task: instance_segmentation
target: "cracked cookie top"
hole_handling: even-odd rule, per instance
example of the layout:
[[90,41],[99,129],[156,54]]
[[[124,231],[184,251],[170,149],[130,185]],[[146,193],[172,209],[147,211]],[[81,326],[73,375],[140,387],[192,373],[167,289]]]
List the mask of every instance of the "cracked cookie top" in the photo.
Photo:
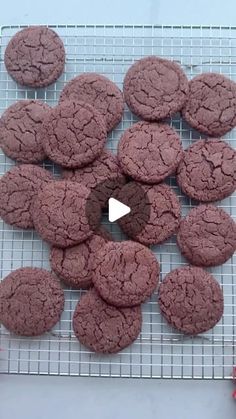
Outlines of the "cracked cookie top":
[[53,30],[43,26],[31,26],[20,31],[10,40],[5,51],[4,61],[8,72],[15,81],[22,85],[32,87],[45,87],[57,80],[64,70],[65,58],[65,51],[63,43],[58,35]]
[[124,94],[125,100],[132,112],[145,120],[152,121],[157,121],[171,116],[175,113],[181,110],[184,105],[187,98],[188,88],[188,81],[182,69],[177,63],[154,56],[150,56],[139,60],[132,65],[126,74],[124,81]]
[[236,224],[232,218],[222,209],[211,205],[199,205],[198,207],[191,209],[187,216],[181,221],[179,230],[177,236],[177,242],[182,254],[194,265],[207,267],[220,265],[227,261],[234,253],[236,249]]
[[207,135],[219,137],[225,134],[236,126],[236,83],[221,74],[213,73],[203,73],[193,78],[189,83],[189,90],[188,99],[182,111],[183,116],[188,123],[194,128]]

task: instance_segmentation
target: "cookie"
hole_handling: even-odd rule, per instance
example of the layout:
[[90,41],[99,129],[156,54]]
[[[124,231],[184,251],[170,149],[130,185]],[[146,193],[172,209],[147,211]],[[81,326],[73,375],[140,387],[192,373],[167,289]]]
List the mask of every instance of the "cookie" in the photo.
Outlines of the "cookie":
[[159,280],[159,265],[153,253],[146,247],[138,243],[130,241],[124,241],[120,242],[110,242],[106,244],[99,250],[95,256],[92,275],[92,280],[97,291],[106,302],[117,307],[131,307],[142,303],[149,298],[156,288]]
[[35,199],[32,208],[32,215],[35,229],[44,240],[55,246],[64,248],[78,244],[89,238],[97,228],[99,224],[101,216],[101,211],[99,203],[93,196],[88,188],[81,184],[68,181],[61,180],[52,182],[42,187]]
[[12,159],[22,163],[37,163],[41,161],[46,157],[42,145],[41,140],[38,134],[38,130],[47,114],[50,110],[49,106],[41,101],[37,100],[22,100],[12,105],[5,111],[0,119],[0,146],[5,154]]
[[221,74],[213,73],[203,73],[193,78],[189,83],[189,92],[188,99],[182,111],[183,116],[188,123],[194,128],[207,135],[217,137],[222,136],[236,126],[236,83]]
[[182,109],[186,101],[188,92],[188,81],[181,67],[175,62],[160,58],[156,56],[150,56],[139,60],[132,65],[126,74],[124,81],[124,97],[127,104],[132,112],[145,120],[152,121],[157,121],[171,116]]
[[225,142],[218,139],[208,139],[206,140],[200,140],[191,145],[184,153],[183,158],[177,170],[177,182],[184,193],[189,197],[202,202],[210,202],[223,199],[233,193],[236,188],[236,151]]
[[192,209],[187,216],[181,222],[177,237],[177,242],[182,254],[183,254],[188,261],[194,265],[207,267],[220,265],[227,261],[234,253],[236,249],[236,224],[232,218],[222,209],[211,205],[200,205],[197,207]]
[[118,150],[118,159],[123,172],[132,178],[138,181],[151,184],[160,182],[171,174],[175,172],[178,165],[182,157],[183,151],[181,142],[177,133],[169,125],[160,123],[138,122],[126,130],[119,141]]
[[19,84],[35,88],[48,86],[57,80],[64,70],[65,60],[65,51],[63,43],[58,35],[53,30],[43,26],[32,26],[17,32],[7,45],[4,58],[6,68],[11,77]]
[[63,310],[64,304],[64,294],[59,282],[56,277],[46,270],[37,268],[26,267],[15,270],[2,280],[0,284],[0,322],[9,330],[17,335],[28,336],[37,336],[49,331],[59,320]]
[[56,247],[52,247],[50,255],[50,261],[52,270],[54,271],[65,284],[74,288],[89,288],[92,284],[92,279],[91,279],[93,267],[93,261],[98,251],[110,240],[112,240],[112,237],[105,229],[101,228],[85,241],[77,245],[64,249]]
[[102,75],[95,73],[84,73],[69,81],[65,86],[60,96],[60,102],[67,100],[83,101],[90,104],[96,108],[101,114],[103,116],[106,123],[106,128],[108,132],[110,131],[121,121],[124,109],[124,102],[122,93],[115,83]]
[[211,274],[198,267],[188,266],[172,270],[164,279],[159,288],[159,304],[161,312],[169,324],[178,330],[186,334],[195,335],[205,332],[214,327],[222,317],[224,308],[223,293],[218,283]]
[[[130,182],[124,186],[116,196],[118,200],[127,205],[131,208],[130,213],[118,220],[118,224],[127,236],[145,245],[158,244],[163,242],[173,235],[179,226],[181,213],[181,207],[177,196],[171,188],[167,184],[153,185],[142,185],[135,182]],[[143,192],[143,199],[140,199],[141,197],[139,192],[140,188]]]
[[64,169],[62,174],[63,178],[68,180],[82,183],[93,190],[103,209],[107,206],[107,202],[114,192],[120,189],[126,182],[125,176],[124,176],[118,163],[117,158],[113,154],[106,150],[104,150],[100,156],[95,160],[91,163],[85,167],[72,170]]
[[117,353],[132,343],[138,336],[141,331],[142,319],[142,315],[140,306],[124,308],[118,308],[110,305],[100,298],[96,291],[92,288],[81,298],[76,307],[73,317],[73,328],[76,336],[81,343],[93,351],[100,353]]
[[34,227],[33,219],[31,213],[31,209],[35,195],[43,186],[45,184],[53,180],[52,174],[43,168],[29,164],[24,164],[19,166],[15,166],[2,176],[0,180],[0,216],[6,223],[16,227],[26,229]]
[[48,114],[47,118],[45,119],[39,132],[46,155],[54,162],[64,167],[73,168],[85,166],[90,163],[101,154],[106,140],[106,132],[105,123],[102,117],[95,108],[88,104],[83,102],[65,101],[51,110]]

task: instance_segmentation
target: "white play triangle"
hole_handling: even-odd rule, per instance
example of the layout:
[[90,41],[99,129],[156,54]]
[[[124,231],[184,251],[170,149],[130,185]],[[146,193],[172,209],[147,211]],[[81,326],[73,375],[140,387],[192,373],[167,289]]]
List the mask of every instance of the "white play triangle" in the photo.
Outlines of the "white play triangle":
[[109,198],[108,203],[108,217],[110,222],[113,222],[128,214],[131,210],[130,207],[117,200],[114,198]]

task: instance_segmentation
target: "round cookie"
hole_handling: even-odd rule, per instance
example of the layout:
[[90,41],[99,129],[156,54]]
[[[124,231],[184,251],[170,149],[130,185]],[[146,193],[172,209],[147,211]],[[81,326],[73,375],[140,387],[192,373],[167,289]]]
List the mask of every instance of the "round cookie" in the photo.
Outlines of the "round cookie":
[[88,188],[81,184],[68,181],[61,180],[52,182],[42,187],[35,199],[33,204],[32,213],[35,228],[44,240],[56,246],[64,248],[78,244],[89,238],[97,228],[100,222],[101,215],[101,211],[99,203]]
[[122,187],[126,182],[125,176],[124,176],[118,163],[117,158],[113,154],[106,150],[104,150],[100,156],[95,160],[91,163],[85,167],[72,170],[64,169],[62,175],[64,179],[65,179],[82,183],[86,186],[93,190],[102,207],[103,208],[107,206],[107,202],[113,193]]
[[221,74],[213,73],[203,73],[193,78],[189,83],[189,92],[188,99],[182,111],[183,116],[188,123],[194,128],[207,135],[217,137],[222,136],[236,126],[236,83]]
[[224,304],[223,293],[218,283],[211,274],[198,267],[187,266],[171,271],[164,279],[159,288],[159,304],[161,312],[169,324],[180,331],[186,334],[195,335],[205,332],[214,327],[221,318],[223,314]]
[[118,159],[123,172],[138,181],[151,184],[160,182],[171,174],[174,173],[182,157],[183,151],[181,142],[178,135],[168,124],[143,122],[138,122],[126,130],[119,141],[118,150]]
[[5,51],[4,61],[8,72],[15,81],[22,85],[32,87],[34,88],[47,86],[56,81],[62,73],[64,69],[65,59],[65,51],[63,43],[58,35],[53,30],[43,26],[32,26],[18,31],[10,41]]
[[181,221],[179,230],[177,236],[177,242],[182,254],[183,254],[188,261],[194,265],[207,267],[220,265],[227,261],[234,253],[236,249],[236,224],[232,218],[222,209],[211,205],[200,205],[197,207],[192,209],[187,216]]
[[[173,235],[179,226],[181,214],[181,207],[177,196],[171,188],[167,184],[153,185],[142,185],[135,182],[129,182],[120,190],[116,196],[118,200],[127,205],[131,208],[131,212],[118,220],[119,225],[125,234],[127,234],[130,238],[146,245],[158,244],[163,242]],[[137,191],[137,188],[143,190],[143,199],[140,199],[140,195]]]
[[145,120],[152,121],[157,121],[171,116],[182,109],[186,101],[188,92],[188,81],[182,69],[177,63],[154,56],[150,56],[139,60],[132,65],[126,74],[124,81],[124,96],[127,104],[133,113]]
[[52,270],[60,277],[65,284],[74,288],[81,288],[85,289],[90,287],[92,284],[92,279],[91,279],[93,267],[92,266],[96,253],[110,240],[112,240],[112,237],[105,229],[101,228],[85,241],[77,245],[64,249],[56,247],[52,247],[50,255],[50,261]]
[[34,227],[32,216],[30,211],[32,206],[34,197],[43,186],[45,184],[53,180],[53,176],[49,171],[37,166],[29,164],[25,164],[19,166],[15,166],[3,175],[0,180],[0,216],[6,223],[16,227],[26,229]]
[[110,305],[100,298],[96,291],[92,288],[81,298],[76,307],[73,317],[73,328],[76,336],[81,343],[93,351],[100,353],[117,353],[132,343],[138,336],[141,331],[142,319],[141,307],[139,306],[124,308],[118,308]]
[[46,155],[54,162],[64,167],[73,168],[85,166],[90,163],[101,154],[106,140],[106,132],[105,123],[102,117],[97,110],[87,103],[71,101],[65,101],[52,109],[44,121],[40,130],[41,139]]
[[38,132],[38,130],[47,114],[50,110],[50,107],[45,103],[39,100],[21,100],[10,106],[3,114],[0,119],[0,145],[4,153],[9,157],[21,163],[37,163],[41,161],[46,157],[42,145]]
[[130,241],[124,241],[122,242],[110,242],[105,245],[97,253],[94,260],[94,268],[92,274],[92,280],[97,291],[106,302],[117,307],[131,307],[143,303],[153,293],[157,286],[159,278],[159,265],[153,253],[146,247],[138,243]]
[[204,202],[210,202],[223,199],[233,193],[236,188],[236,151],[227,144],[226,142],[219,139],[208,139],[206,140],[200,140],[191,145],[184,153],[183,158],[179,165],[177,172],[177,182],[184,193],[191,198]]
[[59,320],[63,310],[64,304],[64,294],[59,282],[56,277],[49,272],[43,269],[26,267],[15,270],[2,280],[0,284],[0,322],[8,329],[15,334],[25,336],[37,336],[49,331]]
[[101,114],[103,116],[106,123],[106,128],[109,133],[122,119],[124,108],[124,102],[122,93],[115,83],[102,75],[95,73],[84,73],[69,81],[65,86],[60,96],[60,102],[66,100],[75,100],[83,101],[90,104],[96,108]]

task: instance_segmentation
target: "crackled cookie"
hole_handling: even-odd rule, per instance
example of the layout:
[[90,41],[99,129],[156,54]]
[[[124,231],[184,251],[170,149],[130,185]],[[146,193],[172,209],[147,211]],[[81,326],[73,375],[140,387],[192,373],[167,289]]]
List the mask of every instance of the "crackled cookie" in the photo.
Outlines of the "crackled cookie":
[[177,174],[177,182],[184,193],[188,196],[196,200],[203,202],[210,202],[223,199],[233,193],[236,188],[236,151],[224,141],[217,139],[208,139],[206,140],[200,140],[191,145],[184,153],[183,158],[178,167]]
[[60,102],[66,100],[75,100],[83,101],[92,105],[99,111],[104,118],[106,123],[106,128],[108,132],[110,131],[121,121],[124,109],[124,102],[122,93],[115,83],[104,76],[96,73],[84,73],[69,81],[65,86],[60,96]]
[[132,65],[126,74],[124,81],[124,96],[127,104],[133,113],[145,120],[152,121],[157,121],[171,116],[182,109],[186,101],[188,92],[188,81],[181,67],[175,62],[160,58],[156,56],[150,56],[139,60]]
[[223,298],[223,293],[218,283],[212,275],[201,268],[189,266],[176,269],[170,272],[164,279],[159,288],[159,304],[161,312],[169,324],[180,331],[186,334],[195,335],[205,332],[214,327],[221,318],[223,314],[224,305]]
[[39,100],[21,100],[10,106],[3,114],[0,119],[0,145],[4,153],[9,157],[21,163],[37,163],[41,161],[46,157],[43,148],[40,137],[38,133],[39,128],[50,109],[48,105]]
[[39,132],[46,155],[53,161],[62,166],[70,168],[82,167],[90,163],[101,154],[106,140],[106,130],[105,123],[103,118],[96,109],[87,103],[71,101],[65,101],[52,109],[48,114],[47,118],[45,119]]
[[130,213],[118,220],[119,225],[121,228],[130,238],[146,245],[157,244],[164,242],[175,233],[180,223],[181,209],[180,203],[177,196],[171,188],[165,184],[153,185],[139,184],[136,182],[129,182],[116,194],[116,198],[131,208]]
[[189,83],[189,92],[188,99],[182,111],[184,119],[194,128],[210,136],[222,136],[236,126],[236,83],[223,75],[215,73],[203,73],[193,78]]
[[182,254],[194,265],[207,267],[220,265],[227,261],[234,253],[236,249],[236,224],[232,218],[222,209],[211,205],[199,205],[198,207],[191,209],[186,218],[181,221],[179,230],[177,236],[177,242]]
[[159,183],[171,174],[174,173],[182,157],[183,151],[181,142],[177,133],[167,124],[160,123],[138,122],[126,130],[119,141],[118,150],[118,159],[123,172],[135,180],[146,183]]
[[112,236],[103,228],[101,228],[89,238],[83,242],[77,245],[64,249],[56,247],[52,247],[50,255],[50,261],[52,270],[54,271],[65,284],[74,288],[89,288],[92,284],[92,279],[93,263],[96,253],[110,240],[112,240]]
[[8,72],[15,81],[24,86],[37,87],[44,87],[49,85],[57,80],[64,70],[65,58],[65,51],[63,43],[58,35],[53,30],[43,26],[30,26],[32,27],[25,28],[18,32],[14,36],[9,42],[5,51],[4,61]]
[[2,176],[0,180],[0,216],[6,223],[19,228],[24,228],[26,229],[34,227],[33,220],[31,213],[31,209],[35,195],[40,191],[44,184],[48,183],[53,180],[52,174],[48,171],[35,165],[28,164],[24,164],[19,166],[15,166]]
[[81,184],[68,181],[61,180],[52,182],[42,187],[35,199],[31,211],[36,231],[40,234],[43,239],[53,245],[64,248],[78,244],[89,238],[98,227],[101,216],[101,211],[99,203],[88,188]]
[[35,336],[40,335],[50,330],[59,320],[63,310],[64,304],[64,293],[57,278],[47,271],[43,269],[27,267],[15,270],[2,280],[0,284],[0,322],[8,329],[15,334],[25,336]]
[[116,157],[110,151],[104,150],[100,156],[91,163],[85,167],[71,170],[67,169],[64,169],[62,174],[63,178],[69,180],[79,182],[92,189],[95,195],[101,204],[102,208],[106,207],[108,199],[112,196],[114,192],[120,189],[126,182],[125,176],[123,174],[119,165]]
[[141,331],[142,319],[141,307],[139,306],[124,308],[118,308],[110,305],[100,298],[95,289],[91,289],[81,298],[76,307],[73,317],[73,328],[76,336],[81,343],[93,351],[100,353],[115,353],[120,351],[132,343],[138,336]]
[[92,275],[92,280],[96,289],[104,300],[108,303],[118,307],[131,307],[143,303],[153,293],[157,286],[159,278],[159,265],[153,253],[146,247],[138,243],[130,241],[124,241],[120,242],[109,242],[100,249],[95,256]]

